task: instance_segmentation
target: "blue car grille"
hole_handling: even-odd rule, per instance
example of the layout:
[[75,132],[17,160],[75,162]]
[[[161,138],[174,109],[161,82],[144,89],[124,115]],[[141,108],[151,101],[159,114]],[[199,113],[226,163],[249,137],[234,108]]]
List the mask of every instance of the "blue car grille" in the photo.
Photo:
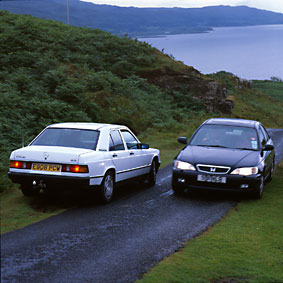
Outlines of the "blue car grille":
[[215,174],[227,174],[231,168],[231,167],[220,166],[210,165],[201,164],[197,164],[196,166],[198,171],[201,172]]

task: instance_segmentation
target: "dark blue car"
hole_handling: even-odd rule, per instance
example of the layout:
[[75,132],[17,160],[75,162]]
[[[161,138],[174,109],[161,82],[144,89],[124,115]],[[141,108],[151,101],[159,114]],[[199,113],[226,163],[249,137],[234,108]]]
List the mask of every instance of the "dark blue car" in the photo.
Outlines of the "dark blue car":
[[186,137],[180,137],[177,141],[187,145],[178,155],[174,161],[173,167],[172,186],[175,193],[180,194],[187,190],[221,190],[253,193],[255,198],[261,198],[265,182],[272,179],[275,157],[274,148],[272,140],[265,129],[260,122],[240,119],[234,119],[214,118],[205,121],[195,132],[188,142]]

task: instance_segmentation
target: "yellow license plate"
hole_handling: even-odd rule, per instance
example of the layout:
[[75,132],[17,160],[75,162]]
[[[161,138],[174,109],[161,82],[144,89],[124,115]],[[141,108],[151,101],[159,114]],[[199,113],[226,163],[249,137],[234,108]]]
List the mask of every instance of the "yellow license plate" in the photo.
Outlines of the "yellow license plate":
[[60,172],[61,170],[61,165],[55,164],[45,164],[37,163],[33,163],[32,168],[32,170],[47,171]]

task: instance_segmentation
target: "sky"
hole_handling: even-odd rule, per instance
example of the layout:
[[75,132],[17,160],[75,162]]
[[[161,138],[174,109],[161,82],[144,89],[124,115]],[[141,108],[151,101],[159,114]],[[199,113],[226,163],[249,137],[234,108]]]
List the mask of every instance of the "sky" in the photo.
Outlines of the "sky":
[[121,6],[147,7],[179,7],[188,8],[209,6],[222,5],[238,6],[243,5],[260,9],[283,13],[283,0],[84,0],[82,1],[92,2],[96,4],[103,4]]

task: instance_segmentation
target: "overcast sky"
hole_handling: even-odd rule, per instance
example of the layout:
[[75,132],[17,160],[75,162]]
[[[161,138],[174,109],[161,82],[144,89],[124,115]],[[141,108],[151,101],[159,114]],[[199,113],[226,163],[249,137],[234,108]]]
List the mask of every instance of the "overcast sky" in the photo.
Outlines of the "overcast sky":
[[182,7],[186,8],[199,7],[219,5],[227,5],[234,6],[245,5],[251,7],[273,11],[283,13],[283,0],[82,0],[85,1],[92,2],[96,4],[104,4],[122,6],[148,7]]

